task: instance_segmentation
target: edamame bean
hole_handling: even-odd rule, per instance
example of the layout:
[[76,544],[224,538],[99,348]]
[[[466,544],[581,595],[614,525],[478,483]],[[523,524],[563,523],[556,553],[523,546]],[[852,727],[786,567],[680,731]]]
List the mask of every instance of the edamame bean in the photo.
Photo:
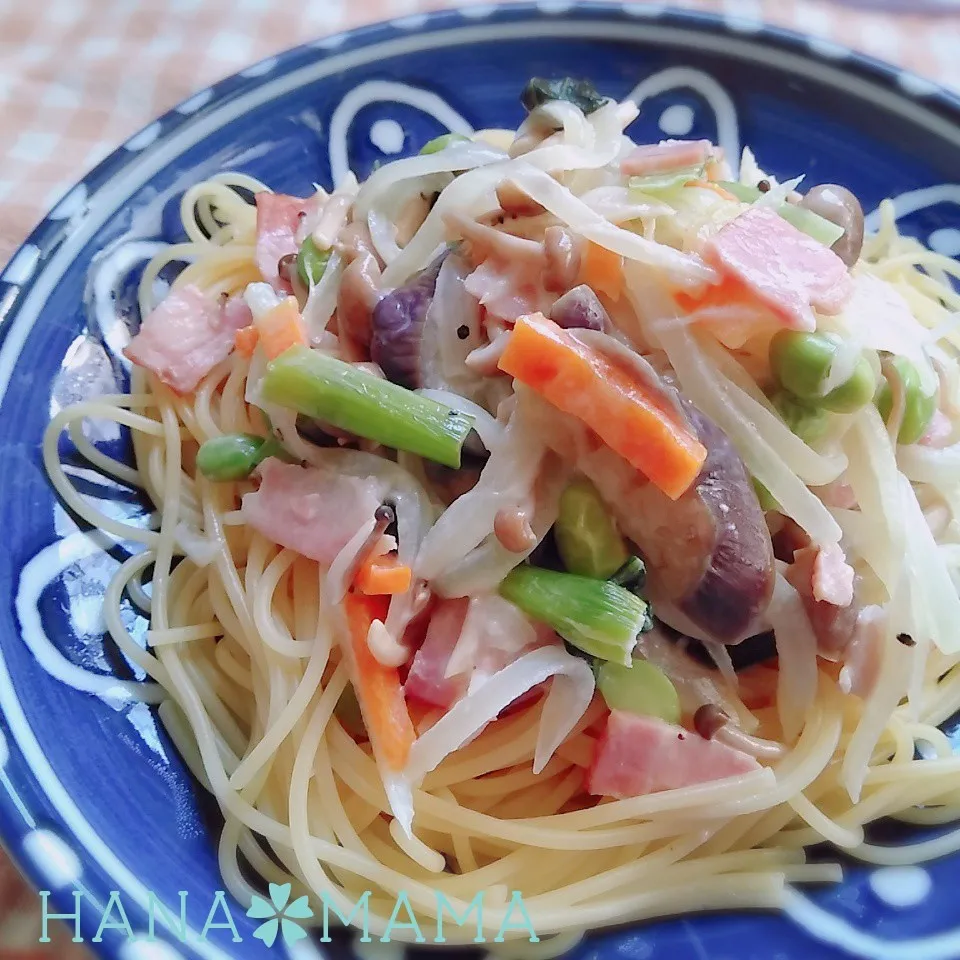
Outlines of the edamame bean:
[[890,383],[890,376],[897,376],[904,395],[904,411],[897,439],[899,444],[906,445],[916,443],[926,431],[937,408],[937,393],[936,389],[930,394],[924,392],[920,373],[912,362],[900,356],[888,359],[885,363],[885,376],[876,400],[878,410],[886,423],[889,419],[893,405],[893,390]]
[[825,395],[822,391],[840,345],[839,339],[832,335],[784,330],[774,335],[770,347],[770,362],[773,373],[784,388],[800,399],[817,404],[833,412],[846,413],[854,412],[869,403],[876,389],[876,381],[871,367],[865,356],[859,358],[850,377]]
[[268,442],[265,438],[249,434],[226,434],[206,441],[202,444],[196,458],[197,469],[208,479],[219,482],[245,479],[260,462],[268,456],[271,448],[266,446]]
[[610,710],[622,710],[634,714],[658,717],[670,723],[678,723],[681,717],[681,710],[678,693],[672,683],[660,669],[645,660],[634,659],[630,668],[606,660],[596,671],[597,685]]
[[608,579],[629,560],[629,554],[610,514],[593,485],[584,478],[571,483],[561,495],[558,518],[554,527],[554,536],[558,551],[567,570],[572,573],[597,579]]
[[823,334],[781,330],[771,339],[769,354],[772,372],[782,386],[797,397],[807,400],[819,400],[822,396],[822,385],[828,374],[838,348],[837,341]]
[[296,259],[297,269],[301,280],[306,287],[315,286],[323,275],[330,257],[330,250],[323,251],[318,248],[312,238],[308,236],[301,246]]
[[821,405],[829,411],[837,413],[853,413],[867,405],[875,395],[877,382],[872,368],[866,357],[860,356],[850,377],[842,384],[836,387],[822,398]]
[[773,405],[788,428],[807,444],[815,444],[825,437],[829,424],[829,414],[821,406],[805,403],[785,391],[781,391],[773,397]]
[[432,139],[422,146],[419,152],[422,156],[436,153],[448,148],[454,144],[469,141],[470,138],[457,133],[447,133]]

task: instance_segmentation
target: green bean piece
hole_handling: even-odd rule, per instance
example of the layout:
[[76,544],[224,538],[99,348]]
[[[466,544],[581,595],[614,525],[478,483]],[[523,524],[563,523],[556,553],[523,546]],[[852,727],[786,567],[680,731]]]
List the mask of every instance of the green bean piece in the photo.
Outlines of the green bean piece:
[[704,165],[699,165],[665,173],[630,177],[628,183],[631,199],[637,200],[636,194],[658,198],[668,198],[686,183],[701,179],[704,172]]
[[791,431],[808,444],[813,445],[823,439],[829,427],[830,418],[828,412],[820,406],[803,402],[785,391],[781,391],[773,397],[773,404],[781,418]]
[[893,406],[893,392],[890,382],[890,375],[899,377],[901,390],[904,394],[904,412],[897,439],[898,444],[907,445],[916,443],[925,433],[937,408],[938,397],[936,389],[930,394],[924,392],[920,373],[912,362],[905,358],[897,356],[887,360],[885,364],[888,369],[876,398],[877,407],[884,421],[888,422]]
[[608,581],[522,565],[510,572],[500,585],[500,594],[533,618],[549,625],[563,638],[581,650],[602,660],[611,660],[629,665],[638,634],[643,631],[646,620],[647,604],[631,592]]
[[206,441],[201,445],[196,458],[197,469],[208,479],[218,482],[242,480],[249,476],[258,464],[272,454],[277,446],[275,442],[256,435],[239,433],[222,435]]
[[457,143],[468,142],[470,138],[458,133],[447,133],[432,139],[423,145],[419,151],[420,155],[427,155],[437,153]]
[[599,665],[596,671],[597,686],[607,705],[612,710],[620,710],[639,715],[653,716],[674,724],[679,723],[681,716],[681,708],[677,690],[664,673],[654,665],[644,660],[634,659],[629,667],[609,661]]
[[331,254],[331,250],[320,250],[309,235],[301,246],[297,256],[297,269],[301,280],[306,287],[316,286],[325,271]]
[[636,593],[645,586],[646,578],[646,568],[642,559],[636,556],[631,556],[621,568],[608,578],[612,583]]
[[558,551],[566,569],[571,573],[596,579],[607,579],[627,562],[629,555],[624,542],[609,511],[590,480],[580,479],[570,484],[564,491],[560,500],[558,518],[554,527],[554,536]]
[[459,468],[463,443],[473,427],[474,418],[340,360],[302,346],[293,346],[269,363],[261,388],[264,399],[353,434],[398,450],[404,450],[453,468]]

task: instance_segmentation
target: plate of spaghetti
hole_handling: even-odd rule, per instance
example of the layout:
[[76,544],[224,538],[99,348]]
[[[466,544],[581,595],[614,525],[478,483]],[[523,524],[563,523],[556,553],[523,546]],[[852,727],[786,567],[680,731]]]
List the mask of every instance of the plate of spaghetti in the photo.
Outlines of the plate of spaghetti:
[[0,828],[9,847],[44,892],[44,906],[108,958],[374,956],[428,947],[513,957],[958,957],[951,896],[959,872],[960,766],[952,733],[960,701],[960,190],[951,180],[960,156],[957,103],[928,83],[841,50],[814,50],[800,37],[694,16],[592,4],[559,11],[515,6],[401,21],[302,47],[195,96],[137,136],[72,191],[16,255],[0,280],[0,491],[7,548],[0,559]]

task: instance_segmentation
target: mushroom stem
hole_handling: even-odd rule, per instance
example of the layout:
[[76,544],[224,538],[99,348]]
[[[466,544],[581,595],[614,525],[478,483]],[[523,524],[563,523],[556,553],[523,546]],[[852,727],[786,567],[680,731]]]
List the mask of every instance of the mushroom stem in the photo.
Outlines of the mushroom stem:
[[782,757],[786,751],[783,745],[770,740],[749,735],[733,723],[728,715],[718,706],[709,703],[701,706],[694,715],[693,722],[696,732],[705,739],[712,739],[760,759],[776,760]]

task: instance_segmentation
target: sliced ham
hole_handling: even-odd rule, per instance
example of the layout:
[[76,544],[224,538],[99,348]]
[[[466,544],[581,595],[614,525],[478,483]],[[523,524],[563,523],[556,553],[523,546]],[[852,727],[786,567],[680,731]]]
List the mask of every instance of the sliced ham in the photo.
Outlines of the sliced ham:
[[814,599],[832,604],[839,607],[849,606],[853,601],[855,573],[852,567],[847,564],[844,554],[838,544],[829,544],[818,549],[813,565],[812,586]]
[[297,239],[298,230],[302,219],[312,213],[317,207],[317,201],[314,197],[305,199],[264,191],[256,194],[257,216],[257,226],[255,260],[264,281],[270,283],[277,291],[290,292],[289,284],[280,278],[278,264],[283,257],[298,252],[299,246]]
[[[447,708],[467,692],[471,692],[526,653],[543,646],[560,645],[561,641],[553,631],[539,624],[534,624],[516,607],[495,594],[475,597],[440,601],[434,611],[423,643],[414,656],[405,686],[406,695],[438,707]],[[520,700],[527,702],[529,691]]]
[[140,330],[123,352],[133,362],[151,371],[179,394],[191,393],[205,375],[230,354],[234,346],[236,331],[252,323],[251,313],[241,299],[232,298],[223,304],[206,295],[196,286],[191,285],[172,291],[142,322]]
[[[839,558],[828,551],[826,559],[820,559],[820,547],[808,545],[796,549],[784,574],[785,578],[801,597],[808,619],[817,639],[819,656],[832,661],[837,660],[847,648],[856,633],[861,606],[855,599],[855,572],[845,564],[841,552]],[[848,601],[842,605],[830,600]],[[847,569],[841,571],[840,562]]]
[[590,794],[623,799],[744,775],[760,768],[758,762],[746,753],[654,717],[638,716],[620,711],[612,711],[605,730],[598,742],[593,764],[588,774],[586,788]]
[[407,696],[415,698],[430,705],[446,709],[466,692],[467,678],[465,674],[449,678],[445,676],[450,658],[461,634],[469,605],[469,598],[459,598],[439,602],[430,620],[423,643],[414,655],[404,689]]
[[708,140],[688,141],[668,140],[657,144],[636,146],[621,162],[621,172],[628,176],[647,176],[704,165],[710,157],[713,146]]
[[261,482],[258,491],[243,496],[241,510],[245,522],[272,541],[319,562],[329,564],[364,524],[372,520],[384,494],[380,484],[375,479],[342,475],[318,468],[285,463],[270,457],[260,466]]
[[550,296],[542,286],[541,270],[532,270],[528,263],[518,262],[509,263],[498,258],[490,258],[483,261],[464,281],[464,288],[480,302],[490,316],[513,324],[520,316],[536,312],[547,313],[555,298]]
[[855,572],[847,563],[842,549],[835,543],[823,547],[817,546],[808,546],[796,551],[793,560],[794,579],[802,582],[802,589],[794,584],[795,588],[803,595],[811,596],[815,601],[828,603],[838,607],[847,607],[853,602]]
[[725,275],[740,282],[775,313],[788,328],[806,331],[816,330],[815,309],[825,314],[836,314],[842,310],[854,288],[845,264],[834,252],[801,232],[769,208],[753,206],[727,224],[705,242],[703,257]]

